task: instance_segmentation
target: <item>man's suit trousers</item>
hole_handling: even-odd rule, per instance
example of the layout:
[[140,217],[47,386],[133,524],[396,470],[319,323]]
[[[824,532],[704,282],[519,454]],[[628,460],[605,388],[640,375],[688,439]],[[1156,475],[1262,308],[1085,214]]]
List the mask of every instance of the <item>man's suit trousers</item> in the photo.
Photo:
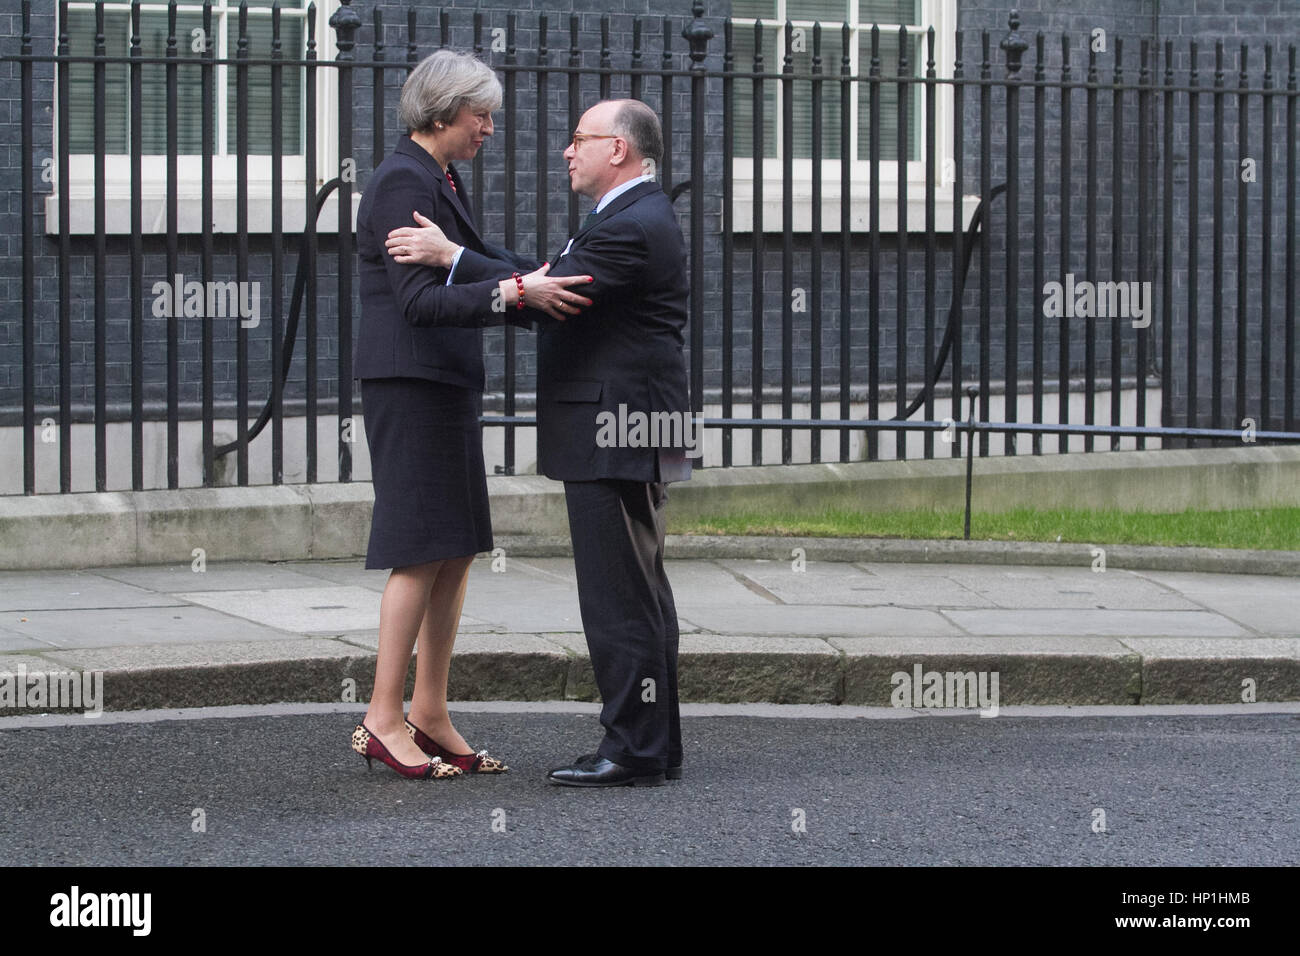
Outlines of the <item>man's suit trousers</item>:
[[592,481],[566,481],[565,489],[583,624],[596,680],[602,699],[601,722],[606,732],[597,753],[621,766],[655,771],[682,764],[682,753],[677,686],[678,619],[663,561],[664,551],[666,484],[604,479]]

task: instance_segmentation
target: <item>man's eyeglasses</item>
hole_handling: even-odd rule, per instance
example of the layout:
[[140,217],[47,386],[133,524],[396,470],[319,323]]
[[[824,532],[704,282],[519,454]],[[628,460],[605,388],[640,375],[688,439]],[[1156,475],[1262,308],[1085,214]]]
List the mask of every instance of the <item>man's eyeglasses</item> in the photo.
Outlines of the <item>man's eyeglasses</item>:
[[622,138],[613,134],[587,134],[575,133],[570,143],[576,150],[585,141],[594,139],[615,138]]

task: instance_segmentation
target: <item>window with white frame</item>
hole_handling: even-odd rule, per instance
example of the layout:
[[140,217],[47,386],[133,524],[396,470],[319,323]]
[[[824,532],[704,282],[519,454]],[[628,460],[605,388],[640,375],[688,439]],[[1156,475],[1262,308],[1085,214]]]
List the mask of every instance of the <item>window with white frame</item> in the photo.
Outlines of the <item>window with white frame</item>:
[[[812,73],[814,23],[821,24],[822,122],[821,134],[823,229],[839,230],[842,89],[839,79],[844,50],[843,27],[849,26],[849,72],[864,79],[871,67],[872,25],[879,26],[879,99],[880,219],[882,231],[898,229],[899,178],[904,176],[908,189],[905,228],[914,231],[924,228],[926,101],[922,83],[901,87],[907,99],[906,129],[899,129],[900,35],[905,32],[906,76],[924,77],[929,56],[927,30],[935,28],[935,75],[949,78],[954,57],[955,0],[732,0],[734,69],[743,72],[754,70],[755,24],[761,24],[763,73],[779,78],[787,55],[787,20],[794,28],[789,51],[795,75]],[[777,78],[762,81],[763,231],[779,231],[784,188],[784,84]],[[734,84],[734,219],[736,231],[753,231],[753,191],[755,171],[753,81],[739,77]],[[851,229],[868,229],[871,142],[870,87],[864,80],[850,84],[848,151],[851,162]],[[812,154],[812,81],[798,78],[792,83],[794,229],[805,232],[811,228]],[[952,87],[939,83],[935,99],[936,175],[940,175],[952,153]],[[936,183],[936,227],[946,231],[952,228],[952,191]],[[904,136],[906,162],[898,168],[899,135]],[[963,202],[963,224],[968,220],[975,204]]]
[[[335,70],[318,70],[316,104],[305,103],[305,68],[289,65],[281,67],[281,126],[272,131],[271,66],[262,64],[248,67],[247,133],[250,232],[269,232],[272,136],[278,135],[282,152],[283,226],[289,232],[303,228],[306,109],[315,108],[320,119],[317,138],[318,183],[338,162],[333,146]],[[202,232],[201,213],[203,108],[200,64],[208,42],[216,59],[236,59],[239,37],[239,0],[212,0],[210,38],[203,33],[203,4],[179,2],[176,19],[177,129],[180,232]],[[111,62],[105,66],[105,113],[103,118],[108,232],[123,233],[130,229],[131,68],[125,62]],[[96,126],[93,63],[69,63],[69,191],[73,233],[93,232]],[[165,231],[167,139],[167,65],[141,64],[141,123],[144,231]],[[206,226],[216,232],[233,232],[237,223],[234,205],[237,174],[237,69],[232,63],[213,66],[213,164],[214,222]],[[280,0],[280,49],[285,60],[300,60],[305,54],[309,0]],[[169,30],[167,0],[140,0],[140,52],[143,57],[165,57]],[[68,4],[67,32],[71,57],[93,56],[96,42],[96,3],[74,2]],[[272,0],[248,0],[247,53],[250,58],[269,58],[272,51]],[[105,52],[113,59],[130,55],[131,3],[104,3]],[[317,5],[315,33],[318,59],[333,56],[332,32],[326,24],[338,0],[325,0]],[[58,228],[57,194],[47,201],[47,233]]]

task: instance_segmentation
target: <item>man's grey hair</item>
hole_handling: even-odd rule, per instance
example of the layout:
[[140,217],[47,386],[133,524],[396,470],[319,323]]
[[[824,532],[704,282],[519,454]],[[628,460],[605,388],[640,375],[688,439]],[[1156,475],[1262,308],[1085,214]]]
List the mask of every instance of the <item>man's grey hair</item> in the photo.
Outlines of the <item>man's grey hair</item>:
[[418,63],[403,85],[399,105],[399,118],[412,132],[427,133],[438,123],[451,123],[466,105],[476,112],[497,110],[502,102],[502,88],[491,67],[469,54],[441,48]]
[[626,139],[631,147],[643,159],[651,159],[657,167],[661,163],[664,149],[661,124],[655,112],[643,102],[631,99],[617,101],[620,107],[615,115],[612,126],[613,133]]

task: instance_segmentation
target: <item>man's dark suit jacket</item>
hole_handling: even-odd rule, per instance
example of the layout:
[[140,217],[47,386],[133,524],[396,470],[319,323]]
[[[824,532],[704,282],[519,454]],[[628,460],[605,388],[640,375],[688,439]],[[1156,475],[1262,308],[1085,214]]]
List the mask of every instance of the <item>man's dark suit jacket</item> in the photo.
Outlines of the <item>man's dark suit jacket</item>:
[[[580,314],[561,322],[529,309],[522,310],[538,319],[538,471],[552,479],[574,481],[617,479],[651,482],[686,480],[691,474],[684,448],[600,447],[597,443],[597,414],[608,411],[618,420],[621,404],[627,413],[675,412],[683,426],[689,426],[690,409],[683,349],[689,288],[683,237],[670,202],[660,184],[648,180],[619,195],[574,235],[570,248],[551,264],[550,276],[592,275],[593,283],[572,289],[595,302]],[[467,247],[457,267],[455,282],[472,285],[485,277],[502,275],[503,259],[472,253]]]
[[416,210],[436,223],[450,239],[478,253],[488,251],[472,222],[466,199],[451,188],[442,169],[422,147],[403,135],[392,154],[381,163],[366,186],[358,209],[357,230],[362,320],[354,355],[354,378],[417,377],[479,390],[485,386],[481,326],[501,324],[510,317],[491,308],[497,281],[484,278],[474,283],[446,286],[447,270],[396,262],[386,251],[385,241],[391,229],[418,225],[411,214]]

